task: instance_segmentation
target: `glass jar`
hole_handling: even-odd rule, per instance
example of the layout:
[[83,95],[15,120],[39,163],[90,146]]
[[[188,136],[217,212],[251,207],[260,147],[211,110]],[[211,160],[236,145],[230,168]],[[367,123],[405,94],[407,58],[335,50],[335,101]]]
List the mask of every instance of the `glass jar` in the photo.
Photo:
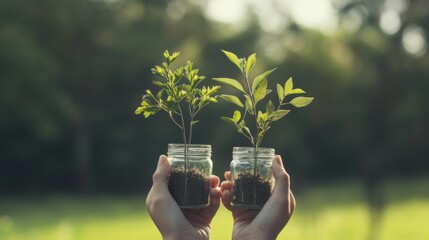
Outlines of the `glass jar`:
[[274,180],[271,167],[273,159],[275,155],[275,149],[269,148],[260,148],[256,149],[251,147],[233,147],[233,159],[230,166],[231,179],[233,183],[233,187],[232,191],[233,197],[231,205],[238,208],[255,209],[262,208],[271,195],[273,187]]
[[188,144],[186,150],[184,144],[168,144],[168,158],[170,163],[171,169],[168,183],[169,191],[177,203],[181,208],[202,208],[208,206],[210,201],[210,182],[209,178],[212,173],[212,168],[213,164],[211,158],[211,145]]

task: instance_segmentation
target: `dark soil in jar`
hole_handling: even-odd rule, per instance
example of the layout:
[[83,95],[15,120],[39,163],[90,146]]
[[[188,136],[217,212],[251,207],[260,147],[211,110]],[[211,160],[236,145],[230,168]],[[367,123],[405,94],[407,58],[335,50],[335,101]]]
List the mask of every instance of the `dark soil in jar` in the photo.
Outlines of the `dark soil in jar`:
[[254,175],[251,173],[241,173],[234,179],[233,194],[233,198],[232,202],[235,204],[250,205],[264,205],[271,195],[271,186],[270,182],[263,178],[258,174]]
[[180,206],[184,206],[203,205],[209,203],[209,199],[210,183],[209,178],[203,175],[202,173],[195,169],[191,169],[186,172],[184,170],[174,169],[170,173],[168,184],[169,191],[172,196],[178,204]]

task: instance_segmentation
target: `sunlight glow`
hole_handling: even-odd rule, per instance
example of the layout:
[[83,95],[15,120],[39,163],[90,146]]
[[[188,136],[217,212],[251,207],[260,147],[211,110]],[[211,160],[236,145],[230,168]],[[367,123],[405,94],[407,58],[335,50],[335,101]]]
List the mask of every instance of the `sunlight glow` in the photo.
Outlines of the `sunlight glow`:
[[388,10],[394,11],[400,13],[401,13],[407,9],[409,4],[409,0],[386,0],[383,5],[383,9]]
[[387,34],[392,35],[396,33],[397,33],[401,26],[401,21],[400,17],[398,13],[394,11],[387,11],[383,12],[380,18],[380,22],[379,22],[381,30]]
[[226,0],[211,0],[208,4],[205,13],[208,18],[216,22],[231,24],[238,24],[243,21],[245,21],[246,13],[247,13],[246,9],[247,3],[246,5],[246,0],[236,0],[232,1]]
[[421,56],[425,54],[427,47],[426,42],[426,38],[424,32],[419,26],[415,25],[412,25],[407,27],[404,31],[402,39],[402,44],[405,50],[409,53],[416,56]]
[[247,8],[250,8],[258,17],[262,28],[266,31],[272,32],[281,30],[289,16],[299,24],[306,27],[318,29],[327,32],[335,30],[337,22],[337,15],[331,3],[331,0],[308,0],[304,1],[294,0],[273,0],[269,1],[251,0],[236,0],[232,1],[226,0],[210,0],[207,5],[205,13],[208,18],[213,21],[229,24],[240,24],[247,20],[248,16]]
[[331,31],[335,29],[337,25],[337,20],[338,16],[333,7],[330,0],[311,0],[301,1],[297,0],[293,1],[287,1],[283,0],[282,2],[286,4],[285,6],[289,6],[291,15],[294,20],[299,23],[307,27],[314,28],[325,31]]

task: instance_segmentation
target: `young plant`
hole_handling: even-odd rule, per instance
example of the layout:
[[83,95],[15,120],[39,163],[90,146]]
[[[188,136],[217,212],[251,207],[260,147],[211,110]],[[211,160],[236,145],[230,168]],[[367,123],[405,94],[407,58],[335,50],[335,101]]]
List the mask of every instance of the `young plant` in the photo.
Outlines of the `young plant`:
[[[232,117],[222,117],[221,119],[231,123],[236,127],[239,133],[244,135],[251,143],[256,150],[260,147],[262,141],[267,132],[271,127],[272,123],[281,119],[288,114],[291,110],[285,108],[292,105],[297,108],[305,107],[312,102],[313,97],[308,97],[298,96],[288,101],[289,97],[298,94],[303,94],[306,92],[299,88],[293,88],[293,81],[291,77],[282,85],[277,82],[277,98],[275,105],[272,100],[268,100],[264,108],[260,108],[261,101],[265,99],[271,90],[267,89],[268,77],[276,68],[267,71],[257,76],[252,81],[249,76],[251,71],[256,63],[256,53],[252,54],[247,58],[238,58],[234,53],[222,50],[226,56],[240,71],[243,79],[241,82],[231,78],[212,78],[219,82],[230,86],[240,91],[238,96],[221,94],[219,97],[238,106],[240,110],[235,110]],[[248,117],[254,122],[254,129],[248,128]],[[256,174],[256,159],[255,157],[254,170]]]
[[185,172],[187,172],[187,153],[188,147],[192,140],[193,126],[199,122],[196,118],[197,114],[208,104],[217,102],[217,96],[215,94],[221,86],[208,87],[204,86],[200,87],[201,82],[205,79],[205,76],[199,74],[199,69],[194,69],[192,61],[187,61],[186,65],[173,70],[171,67],[172,63],[176,60],[180,53],[178,51],[171,54],[166,50],[163,55],[165,60],[160,66],[156,65],[152,70],[152,74],[159,77],[159,79],[152,82],[161,89],[155,94],[148,90],[146,92],[139,107],[135,110],[135,114],[142,115],[146,118],[161,111],[166,112],[173,123],[181,129],[183,142],[185,146]]

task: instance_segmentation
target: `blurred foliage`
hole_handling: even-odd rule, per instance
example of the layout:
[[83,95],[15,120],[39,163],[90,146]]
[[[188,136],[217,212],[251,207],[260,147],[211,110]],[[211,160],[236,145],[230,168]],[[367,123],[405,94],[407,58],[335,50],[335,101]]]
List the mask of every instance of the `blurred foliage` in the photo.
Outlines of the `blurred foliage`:
[[[365,176],[367,172],[385,175],[425,174],[429,168],[428,156],[429,114],[427,89],[429,89],[429,53],[411,54],[404,50],[403,35],[410,26],[418,26],[427,37],[429,33],[429,9],[425,1],[411,0],[400,16],[402,24],[395,34],[385,34],[378,25],[384,1],[338,1],[338,11],[342,17],[338,29],[330,35],[303,27],[291,20],[282,32],[272,33],[265,31],[255,17],[239,30],[232,26],[206,20],[202,7],[193,1],[85,0],[29,0],[25,1],[1,0],[0,6],[0,193],[38,193],[46,191],[114,192],[141,192],[149,189],[152,173],[159,155],[166,152],[167,143],[180,141],[180,133],[162,116],[147,120],[133,115],[134,111],[152,80],[150,68],[161,60],[159,56],[164,50],[181,51],[184,59],[191,59],[207,78],[218,76],[235,76],[234,68],[225,62],[221,49],[233,51],[242,57],[257,52],[259,71],[275,65],[280,67],[269,77],[284,82],[284,76],[291,76],[316,99],[306,110],[290,114],[283,124],[275,125],[263,145],[272,147],[284,157],[287,167],[298,183],[313,179]],[[196,127],[194,141],[213,145],[214,174],[220,175],[228,168],[233,146],[248,145],[244,138],[235,133],[235,129],[220,120],[221,113],[234,111],[229,104],[218,104],[209,111],[201,114],[201,125]],[[352,31],[341,24],[351,11],[361,14],[362,24]],[[268,82],[268,87],[275,90],[275,86]]]

